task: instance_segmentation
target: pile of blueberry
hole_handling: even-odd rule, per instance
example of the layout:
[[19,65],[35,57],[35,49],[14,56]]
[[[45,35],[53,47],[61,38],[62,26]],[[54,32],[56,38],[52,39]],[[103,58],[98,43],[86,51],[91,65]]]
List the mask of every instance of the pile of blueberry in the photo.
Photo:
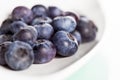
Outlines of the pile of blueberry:
[[80,45],[82,43],[90,42],[96,39],[96,34],[98,30],[95,24],[91,20],[84,16],[79,15],[79,16],[74,13],[69,11],[67,12],[63,11],[57,7],[53,6],[49,6],[47,9],[45,6],[41,5],[35,5],[30,9],[24,6],[19,6],[15,8],[14,9],[11,14],[11,17],[7,19],[4,21],[3,22],[0,28],[0,65],[6,66],[7,65],[10,69],[15,70],[22,70],[26,69],[32,65],[33,63],[36,64],[41,64],[49,62],[57,55],[64,57],[68,57],[74,55],[78,49],[78,45]]

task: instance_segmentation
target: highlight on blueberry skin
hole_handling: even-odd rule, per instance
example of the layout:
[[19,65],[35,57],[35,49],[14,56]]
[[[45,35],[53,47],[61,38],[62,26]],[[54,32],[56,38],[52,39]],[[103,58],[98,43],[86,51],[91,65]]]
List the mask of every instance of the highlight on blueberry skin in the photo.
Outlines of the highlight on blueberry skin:
[[77,24],[74,18],[70,16],[62,16],[54,18],[53,23],[52,21],[52,25],[56,31],[60,31],[61,30],[65,31],[70,32],[74,31],[77,25]]
[[47,8],[45,6],[41,5],[37,5],[33,6],[31,10],[32,10],[34,17],[40,17],[47,16]]
[[12,42],[8,41],[6,41],[7,42],[3,42],[1,45],[0,43],[0,65],[1,65],[5,66],[6,64],[5,58],[5,54],[7,51]]
[[19,70],[23,70],[28,68],[33,64],[34,58],[34,54],[32,48],[29,44],[19,41],[17,41],[13,42],[9,47],[8,50],[5,54],[5,60],[8,66],[12,69],[18,71]]
[[97,28],[93,23],[93,21],[91,24],[91,20],[90,20],[86,17],[85,16],[81,16],[80,20],[78,21],[77,30],[81,33],[82,41],[83,43],[90,42],[94,40],[95,40],[97,32]]
[[46,23],[45,24],[37,25],[35,27],[38,33],[38,37],[36,38],[41,39],[50,39],[54,32],[54,30],[52,26],[50,24]]
[[10,30],[13,34],[19,31],[19,30],[24,28],[28,26],[27,24],[22,21],[14,21],[10,26]]
[[67,11],[68,12],[64,12],[63,15],[64,16],[69,16],[73,17],[76,21],[80,20],[80,18],[77,14],[73,12]]
[[52,42],[47,40],[41,39],[42,40],[38,40],[35,45],[33,49],[34,51],[35,61],[34,59],[34,64],[41,64],[49,62],[55,57],[56,53],[56,49],[53,43]]
[[72,56],[73,55],[77,52],[78,48],[78,44],[76,38],[73,36],[71,36],[73,35],[69,33],[64,31],[60,31],[56,32],[57,33],[53,36],[52,40],[54,44],[55,45],[57,50],[57,54],[58,54],[65,57]]
[[34,19],[33,18],[32,24],[33,26],[42,24],[46,23],[50,23],[48,24],[52,23],[52,19],[48,17],[38,17]]
[[[30,30],[35,37],[36,35],[37,37],[38,33],[34,26],[28,26],[23,29],[25,29]],[[34,39],[36,40],[36,36]]]
[[33,18],[33,14],[31,10],[28,8],[24,6],[19,6],[15,8],[14,9],[12,12],[12,18],[15,20],[21,20],[25,22],[26,23],[30,23],[31,22]]
[[35,28],[30,26],[28,27],[27,27],[23,29],[22,29],[13,35],[13,41],[17,41],[15,40],[26,42],[31,44],[37,40],[37,32]]

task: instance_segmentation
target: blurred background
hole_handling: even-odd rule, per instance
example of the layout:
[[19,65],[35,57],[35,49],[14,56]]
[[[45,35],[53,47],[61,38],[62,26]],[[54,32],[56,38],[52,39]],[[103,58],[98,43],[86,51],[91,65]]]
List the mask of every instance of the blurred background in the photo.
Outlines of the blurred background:
[[108,66],[107,62],[105,58],[101,53],[97,53],[97,54],[93,56],[91,60],[86,63],[88,64],[85,65],[76,72],[72,74],[69,78],[66,79],[69,80],[108,80]]
[[69,78],[66,79],[69,80],[120,80],[120,19],[119,21],[120,17],[120,1],[118,0],[98,0],[100,3],[102,8],[105,15],[106,21],[106,28],[102,39],[100,43],[99,48],[96,52],[96,55],[84,66],[76,72],[72,74]]

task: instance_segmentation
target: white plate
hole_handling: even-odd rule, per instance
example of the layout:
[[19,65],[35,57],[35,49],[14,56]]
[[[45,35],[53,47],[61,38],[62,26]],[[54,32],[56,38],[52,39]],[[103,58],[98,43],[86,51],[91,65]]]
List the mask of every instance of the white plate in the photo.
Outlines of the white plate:
[[[22,76],[27,77],[40,77],[44,75],[44,78],[46,75],[50,75],[55,73],[58,74],[61,69],[62,70],[64,71],[64,68],[68,69],[70,65],[71,65],[78,60],[80,61],[82,59],[84,61],[85,56],[90,55],[89,52],[100,40],[102,36],[104,29],[104,17],[103,15],[100,7],[96,0],[3,0],[0,5],[0,25],[4,19],[7,18],[7,17],[16,6],[20,6],[21,5],[26,6],[30,8],[34,5],[37,4],[43,4],[47,6],[52,5],[57,6],[64,10],[77,12],[78,13],[86,15],[89,18],[94,21],[97,26],[98,26],[99,32],[98,32],[96,40],[92,42],[86,44],[82,44],[79,48],[79,49],[75,55],[70,57],[64,58],[56,58],[50,62],[45,64],[36,65],[32,65],[29,69],[22,71],[14,71],[7,69],[3,67],[0,67],[0,75],[8,75],[8,77],[3,77],[6,78],[12,77],[14,80],[15,76],[16,76],[21,78]],[[78,63],[81,64],[83,63]],[[57,73],[55,72],[59,72]]]

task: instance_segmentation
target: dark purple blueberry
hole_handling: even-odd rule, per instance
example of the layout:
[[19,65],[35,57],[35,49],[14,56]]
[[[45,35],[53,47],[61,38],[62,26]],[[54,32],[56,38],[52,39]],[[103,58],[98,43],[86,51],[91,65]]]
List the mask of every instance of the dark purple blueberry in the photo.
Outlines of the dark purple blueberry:
[[51,23],[52,21],[52,19],[48,17],[39,17],[35,18],[32,22],[33,27],[35,25],[37,25],[45,23]]
[[77,30],[81,33],[82,41],[83,43],[87,42],[91,42],[91,41],[95,40],[97,31],[97,27],[94,25],[93,24],[92,22],[91,24],[91,20],[90,20],[86,17],[85,16],[81,16],[80,20],[78,21]]
[[5,57],[5,53],[6,53],[9,47],[12,42],[6,41],[8,42],[5,42],[1,44],[0,45],[0,65],[4,65],[2,66],[6,65]]
[[45,24],[37,25],[35,27],[38,33],[38,39],[50,39],[54,32],[54,30],[52,26],[50,24],[46,23]]
[[29,44],[19,41],[17,41],[13,42],[9,47],[8,50],[5,54],[5,60],[7,64],[11,69],[16,70],[23,70],[29,68],[27,67],[31,67],[29,66],[33,63],[34,59],[34,56],[32,48]]
[[11,34],[10,29],[10,24],[14,21],[11,19],[7,19],[4,21],[3,22],[0,28],[0,34]]
[[77,31],[72,32],[71,34],[76,38],[79,45],[80,45],[81,41],[82,43],[82,38],[80,33],[76,30]]
[[45,6],[41,5],[36,5],[32,7],[32,10],[34,17],[38,17],[47,16],[47,8]]
[[53,26],[56,31],[60,31],[61,30],[65,31],[70,32],[74,31],[77,25],[77,24],[74,18],[70,16],[62,16],[54,18],[53,22],[52,23]]
[[27,24],[21,21],[15,21],[11,24],[10,29],[12,33],[15,33],[19,31],[19,30],[25,28],[23,27],[27,27]]
[[4,35],[0,35],[0,44],[7,41],[12,41],[12,35],[6,34],[2,34]]
[[46,63],[50,61],[55,57],[56,53],[56,49],[52,42],[51,42],[47,40],[41,39],[42,40],[38,40],[35,45],[33,49],[34,51],[35,60],[34,61],[35,64],[41,64]]
[[91,25],[96,32],[98,32],[98,28],[97,27],[91,19],[89,23]]
[[80,16],[79,18],[78,15],[75,13],[71,12],[67,11],[69,12],[65,12],[64,11],[63,16],[72,16],[76,21],[80,20]]
[[28,29],[29,30],[33,33],[35,34],[33,35],[37,35],[37,31],[34,26],[28,26],[23,29]]
[[48,9],[48,13],[49,15],[52,19],[58,16],[62,16],[63,12],[62,10],[57,7],[53,6],[50,6]]
[[36,41],[37,37],[37,30],[33,27],[29,26],[27,27],[23,29],[22,29],[13,35],[13,40],[16,41],[17,40],[25,42],[30,43],[30,44]]
[[12,13],[12,18],[15,20],[21,20],[27,23],[30,23],[31,22],[33,18],[33,14],[31,10],[26,7],[22,6],[19,6],[15,8],[14,9]]
[[69,33],[64,31],[59,31],[54,35],[52,40],[54,45],[56,46],[57,52],[59,55],[66,57],[74,55],[78,49],[78,44],[76,39],[73,35],[72,37],[72,34]]
[[[81,20],[81,21],[85,21],[87,23],[88,22],[90,26],[92,26],[93,29],[97,32],[98,32],[98,28],[97,27],[92,20],[89,19],[85,16],[80,16]],[[79,21],[80,21],[80,20],[79,19]]]

